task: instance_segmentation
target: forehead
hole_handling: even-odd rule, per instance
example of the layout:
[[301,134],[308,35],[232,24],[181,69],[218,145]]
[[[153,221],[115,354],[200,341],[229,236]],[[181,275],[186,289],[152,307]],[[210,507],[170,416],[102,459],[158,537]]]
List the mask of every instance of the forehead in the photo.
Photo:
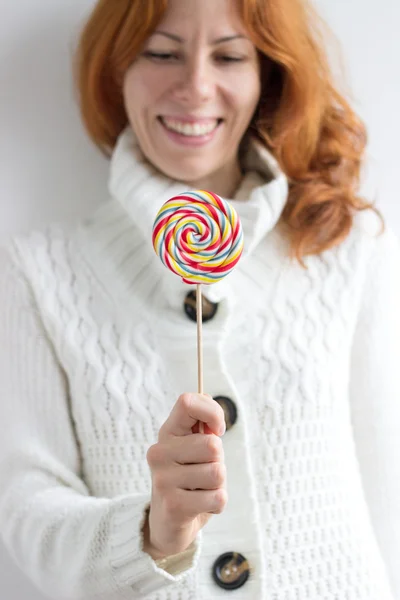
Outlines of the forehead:
[[245,32],[239,13],[238,6],[238,0],[168,0],[168,6],[160,25],[165,28],[175,29],[179,27],[181,35],[186,30],[192,35],[196,32],[202,33],[210,37],[218,37],[219,34],[224,35],[227,33],[237,33],[244,34]]

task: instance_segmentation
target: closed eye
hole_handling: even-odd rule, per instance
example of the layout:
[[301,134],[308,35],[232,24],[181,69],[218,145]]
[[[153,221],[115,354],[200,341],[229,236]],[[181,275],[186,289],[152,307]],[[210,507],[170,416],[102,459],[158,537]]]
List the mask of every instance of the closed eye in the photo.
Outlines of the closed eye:
[[158,61],[164,62],[172,59],[176,59],[179,57],[175,54],[171,53],[159,53],[150,51],[146,51],[143,55],[148,58],[155,60],[160,60]]
[[240,57],[224,56],[220,56],[222,57],[217,57],[217,58],[220,62],[227,63],[243,62],[244,59]]
[[[165,62],[179,59],[179,54],[148,51],[147,51],[142,54],[146,57],[152,60],[160,61],[161,62]],[[243,62],[245,59],[242,57],[238,57],[226,55],[215,56],[215,61],[228,64],[230,63]]]

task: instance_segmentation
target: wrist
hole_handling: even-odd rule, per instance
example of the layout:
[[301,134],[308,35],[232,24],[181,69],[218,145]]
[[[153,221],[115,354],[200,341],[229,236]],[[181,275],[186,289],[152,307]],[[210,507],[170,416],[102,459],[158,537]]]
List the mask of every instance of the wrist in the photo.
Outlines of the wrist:
[[146,516],[144,524],[142,529],[143,547],[144,552],[150,555],[153,560],[159,560],[165,558],[166,554],[161,552],[156,548],[152,545],[150,538],[150,533],[149,516],[150,508],[148,508],[146,512]]

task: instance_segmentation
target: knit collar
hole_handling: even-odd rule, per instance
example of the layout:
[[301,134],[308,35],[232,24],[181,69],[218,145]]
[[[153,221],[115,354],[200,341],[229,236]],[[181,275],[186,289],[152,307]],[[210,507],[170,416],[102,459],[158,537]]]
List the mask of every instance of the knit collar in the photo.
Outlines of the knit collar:
[[[104,270],[108,268],[108,273],[104,273],[106,278],[117,272],[125,291],[140,293],[145,301],[154,296],[154,290],[161,290],[170,305],[181,301],[181,296],[187,293],[189,287],[164,267],[152,248],[152,230],[155,217],[162,204],[170,198],[189,189],[186,183],[170,179],[162,174],[149,163],[141,151],[131,128],[127,127],[119,137],[111,159],[109,190],[113,200],[99,209],[94,218],[86,220],[81,232],[81,238],[89,242],[89,237],[96,241],[94,247],[98,264]],[[248,143],[242,162],[244,176],[234,198],[228,199],[234,206],[242,222],[245,244],[243,256],[237,268],[243,265],[259,243],[277,224],[287,200],[288,190],[287,179],[272,154],[260,143],[253,140]],[[219,301],[229,293],[229,280],[234,272],[219,283],[203,287],[203,292],[210,300]]]

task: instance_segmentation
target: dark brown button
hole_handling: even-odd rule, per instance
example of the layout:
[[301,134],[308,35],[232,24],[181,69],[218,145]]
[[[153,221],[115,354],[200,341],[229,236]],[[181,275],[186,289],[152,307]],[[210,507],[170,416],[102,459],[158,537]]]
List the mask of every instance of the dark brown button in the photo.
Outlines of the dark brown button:
[[[188,317],[195,322],[197,322],[196,301],[196,291],[192,291],[187,294],[185,299],[184,306],[185,312]],[[206,322],[214,317],[216,313],[218,308],[218,304],[210,302],[202,293],[202,323]]]
[[229,397],[221,396],[215,396],[214,399],[222,408],[224,412],[225,416],[226,430],[230,430],[236,422],[238,416],[237,409],[235,404]]
[[234,590],[243,586],[249,578],[250,572],[249,564],[245,557],[238,553],[234,552],[227,552],[219,557],[214,563],[212,571],[214,581],[222,588],[226,590]]

